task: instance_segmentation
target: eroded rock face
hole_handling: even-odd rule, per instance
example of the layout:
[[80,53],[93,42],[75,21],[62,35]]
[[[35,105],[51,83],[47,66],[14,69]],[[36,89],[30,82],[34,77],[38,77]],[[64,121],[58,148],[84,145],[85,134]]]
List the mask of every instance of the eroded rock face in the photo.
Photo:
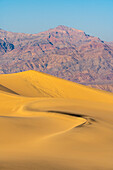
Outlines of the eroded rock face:
[[13,44],[8,42],[5,37],[4,40],[0,39],[0,51],[1,55],[3,55],[7,52],[9,52],[14,49],[14,45]]
[[[3,42],[5,38],[9,44],[7,44],[7,51],[4,50],[4,48],[0,47],[0,73],[11,73],[23,71],[31,69],[44,72],[62,78],[76,82],[83,83],[106,81],[110,81],[113,80],[113,47],[112,43],[108,43],[103,41],[96,37],[90,36],[86,34],[82,31],[64,26],[58,26],[57,28],[51,29],[47,31],[36,34],[13,33],[8,31],[0,30],[0,38]],[[12,43],[12,46],[8,45]]]

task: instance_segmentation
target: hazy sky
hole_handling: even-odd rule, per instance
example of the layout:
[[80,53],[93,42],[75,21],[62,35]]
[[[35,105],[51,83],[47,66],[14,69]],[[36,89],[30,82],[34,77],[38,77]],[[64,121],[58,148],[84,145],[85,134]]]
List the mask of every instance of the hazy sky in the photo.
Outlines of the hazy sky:
[[15,32],[36,33],[47,30],[47,29],[56,27],[56,26],[60,25],[64,25],[78,29],[82,30],[91,35],[99,37],[103,40],[108,41],[113,41],[113,0],[0,0],[0,28],[10,31]]

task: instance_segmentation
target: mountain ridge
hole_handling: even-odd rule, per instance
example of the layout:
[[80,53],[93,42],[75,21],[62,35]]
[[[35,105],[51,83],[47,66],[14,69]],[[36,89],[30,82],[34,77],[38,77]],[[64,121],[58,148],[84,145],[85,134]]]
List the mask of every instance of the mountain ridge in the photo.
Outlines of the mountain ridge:
[[5,52],[4,54],[1,54],[2,49],[0,49],[0,72],[2,74],[12,73],[25,71],[29,70],[33,70],[40,71],[46,73],[75,82],[80,83],[85,83],[107,81],[113,81],[113,48],[112,44],[101,40],[100,38],[88,35],[83,31],[72,28],[66,26],[60,25],[55,28],[50,29],[46,31],[35,34],[17,33],[6,31],[0,29],[0,38],[2,41],[6,41],[14,46],[13,50]]

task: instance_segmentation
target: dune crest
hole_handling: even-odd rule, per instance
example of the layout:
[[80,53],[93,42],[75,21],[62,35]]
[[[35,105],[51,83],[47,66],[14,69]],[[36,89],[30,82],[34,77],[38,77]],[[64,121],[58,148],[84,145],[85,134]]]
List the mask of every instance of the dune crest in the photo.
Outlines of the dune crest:
[[32,170],[30,169],[50,170],[69,169],[67,170],[82,169],[100,169],[107,170],[113,168],[112,157],[113,159],[113,94],[91,88],[90,88],[45,74],[35,71],[29,71],[25,72],[5,75],[0,75],[0,170]]

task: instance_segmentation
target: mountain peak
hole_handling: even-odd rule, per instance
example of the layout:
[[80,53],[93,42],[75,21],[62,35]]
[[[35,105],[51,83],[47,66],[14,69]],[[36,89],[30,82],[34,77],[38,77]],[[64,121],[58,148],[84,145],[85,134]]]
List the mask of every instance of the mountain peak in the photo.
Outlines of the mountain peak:
[[70,27],[64,25],[60,25],[55,28],[57,29],[63,30],[70,29]]
[[58,26],[54,29],[60,30],[69,31],[73,31],[80,32],[84,33],[84,31],[80,30],[70,27],[64,25],[60,25]]

